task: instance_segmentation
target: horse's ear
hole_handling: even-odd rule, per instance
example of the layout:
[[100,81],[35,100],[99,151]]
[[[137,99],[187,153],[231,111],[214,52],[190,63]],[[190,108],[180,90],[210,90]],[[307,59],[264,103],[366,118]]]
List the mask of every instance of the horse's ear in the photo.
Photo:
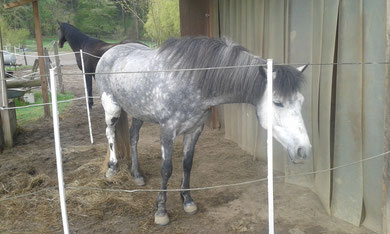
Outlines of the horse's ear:
[[67,23],[70,24],[70,21],[68,19]]
[[[267,77],[267,67],[263,67],[265,73],[265,77]],[[272,75],[274,80],[276,77],[276,71],[274,70]]]
[[56,20],[59,25],[61,25],[61,23],[58,19]]
[[308,66],[308,64],[301,66],[296,69],[302,73],[304,72],[304,71]]

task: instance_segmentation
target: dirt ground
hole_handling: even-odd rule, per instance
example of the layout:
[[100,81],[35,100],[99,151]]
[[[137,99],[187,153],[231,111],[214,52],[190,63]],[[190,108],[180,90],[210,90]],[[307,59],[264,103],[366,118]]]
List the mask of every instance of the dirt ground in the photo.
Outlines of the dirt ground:
[[[199,212],[191,216],[184,212],[178,192],[169,192],[167,206],[171,222],[168,226],[161,227],[154,224],[155,201],[158,192],[122,193],[88,189],[66,189],[67,208],[71,233],[236,233],[240,232],[253,233],[268,233],[267,194],[266,181],[249,185],[192,192],[192,196],[199,206]],[[21,129],[14,148],[4,151],[0,156],[0,233],[62,233],[61,217],[58,196],[53,131],[51,120],[42,120]],[[122,162],[119,174],[110,180],[105,179],[102,170],[102,166],[106,152],[106,144],[104,116],[99,99],[91,111],[95,145],[90,145],[85,103],[81,101],[74,102],[68,110],[60,116],[61,142],[63,150],[64,178],[66,186],[111,189],[139,189],[132,181],[126,165]],[[191,187],[201,187],[242,182],[266,177],[266,161],[254,161],[252,156],[244,152],[234,143],[225,139],[223,130],[211,130],[206,128],[197,144],[191,180]],[[275,180],[275,233],[299,234],[304,233],[373,233],[366,229],[356,227],[328,215],[315,194],[311,190]],[[141,131],[139,147],[141,169],[146,178],[146,189],[160,187],[160,165],[159,126],[145,123]],[[169,188],[179,188],[182,173],[181,164],[181,137],[175,142],[174,167],[173,174],[169,182]],[[76,97],[83,96],[83,83],[80,76],[64,76],[66,90],[73,92]],[[75,65],[63,66],[63,71],[69,73],[80,72]],[[6,198],[38,191],[39,193],[15,199]]]

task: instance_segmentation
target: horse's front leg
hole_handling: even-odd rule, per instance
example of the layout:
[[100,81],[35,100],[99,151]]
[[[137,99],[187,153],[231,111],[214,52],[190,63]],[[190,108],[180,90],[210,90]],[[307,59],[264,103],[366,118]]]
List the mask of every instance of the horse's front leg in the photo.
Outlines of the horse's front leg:
[[85,76],[87,89],[87,94],[89,98],[88,99],[88,105],[90,109],[91,109],[94,103],[93,99],[92,86],[92,81],[93,75],[89,74],[88,74]]
[[137,146],[139,138],[139,132],[144,122],[135,118],[132,118],[132,124],[130,130],[130,145],[132,160],[131,173],[133,177],[134,181],[138,186],[142,186],[145,185],[144,179],[139,170],[138,157]]
[[[161,169],[160,173],[161,173],[162,180],[161,189],[166,191],[168,181],[172,173],[172,160],[173,144],[174,136],[173,132],[162,129],[161,138],[161,142],[162,160],[163,160]],[[160,191],[157,200],[157,210],[155,214],[155,223],[161,225],[165,225],[169,223],[169,218],[166,209],[166,199],[167,199],[165,191]]]
[[107,94],[103,92],[101,100],[102,100],[102,104],[105,112],[105,121],[107,126],[106,129],[106,134],[108,141],[109,145],[110,155],[108,165],[108,169],[106,173],[106,177],[110,177],[114,175],[118,170],[116,153],[115,148],[115,127],[116,123],[120,116],[121,111],[121,107],[116,103],[112,96]]
[[[194,151],[195,151],[195,146],[201,133],[203,129],[203,124],[197,128],[192,132],[184,135],[183,144],[183,177],[181,185],[181,189],[190,189],[190,176],[192,167]],[[181,191],[180,194],[182,199],[184,211],[189,214],[194,214],[198,211],[196,204],[193,200],[190,195],[190,191]]]

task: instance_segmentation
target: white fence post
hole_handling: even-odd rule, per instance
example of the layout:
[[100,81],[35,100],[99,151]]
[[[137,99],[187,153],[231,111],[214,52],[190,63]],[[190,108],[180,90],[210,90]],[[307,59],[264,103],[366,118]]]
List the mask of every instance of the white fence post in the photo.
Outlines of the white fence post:
[[69,234],[69,229],[66,208],[66,204],[64,184],[63,178],[62,159],[62,153],[60,139],[59,125],[58,110],[57,103],[56,84],[54,72],[54,69],[50,69],[50,78],[52,106],[52,112],[55,146],[56,160],[57,168],[58,182],[60,202],[61,212],[63,225],[63,229],[65,234]]
[[268,115],[267,122],[267,153],[268,185],[268,203],[269,221],[268,219],[269,225],[269,234],[274,234],[274,207],[273,184],[273,128],[272,130],[273,122],[273,59],[267,59],[267,87],[268,91],[266,95],[268,99],[267,106],[267,117]]
[[88,102],[88,98],[87,86],[86,82],[85,69],[83,57],[83,52],[81,48],[80,51],[80,55],[81,59],[82,69],[84,84],[85,93],[86,101],[87,112],[90,135],[90,140],[92,145],[94,143],[92,129],[91,123],[90,112]]

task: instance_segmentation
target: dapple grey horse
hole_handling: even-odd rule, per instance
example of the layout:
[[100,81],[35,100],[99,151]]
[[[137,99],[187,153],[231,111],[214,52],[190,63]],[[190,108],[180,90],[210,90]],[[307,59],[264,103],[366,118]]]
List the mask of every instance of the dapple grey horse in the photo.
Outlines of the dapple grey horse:
[[[266,107],[267,98],[264,94],[267,88],[265,64],[264,60],[251,54],[244,48],[227,40],[211,39],[204,37],[189,38],[170,39],[158,49],[152,49],[139,44],[131,44],[117,45],[106,52],[99,61],[96,70],[96,79],[101,95],[102,104],[104,108],[107,127],[106,132],[110,149],[110,156],[108,167],[107,176],[114,174],[117,169],[117,159],[115,153],[115,124],[123,108],[133,118],[130,134],[132,161],[132,175],[138,183],[143,184],[143,178],[140,174],[138,166],[137,144],[139,137],[139,131],[144,121],[158,123],[161,128],[160,140],[161,144],[162,160],[161,173],[162,179],[161,190],[167,189],[167,184],[172,172],[172,161],[173,141],[178,135],[183,135],[183,176],[181,188],[186,189],[190,188],[190,174],[192,166],[195,145],[203,129],[204,122],[209,115],[211,107],[227,103],[248,103],[254,105],[260,125],[265,128],[268,117]],[[273,101],[274,105],[273,124],[274,136],[287,150],[292,161],[306,157],[311,147],[301,114],[301,107],[304,99],[299,90],[303,80],[302,68],[298,69],[288,66],[274,66],[273,76],[274,88]],[[166,208],[166,191],[158,193],[157,204],[157,210],[155,214],[155,223],[162,225],[168,224],[169,220]],[[181,196],[184,209],[188,214],[197,212],[197,207],[190,195],[190,191],[181,191]],[[237,68],[213,69],[213,67],[225,67],[234,65]]]

